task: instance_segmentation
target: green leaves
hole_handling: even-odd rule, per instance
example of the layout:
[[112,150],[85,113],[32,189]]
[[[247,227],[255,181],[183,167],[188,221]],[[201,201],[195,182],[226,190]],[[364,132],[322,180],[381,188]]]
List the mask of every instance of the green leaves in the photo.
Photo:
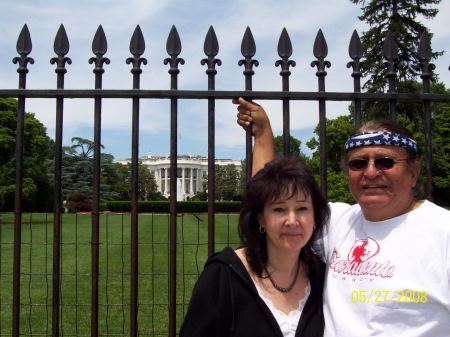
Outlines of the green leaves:
[[[399,58],[396,65],[398,73],[398,79],[402,81],[414,79],[420,74],[420,61],[418,57],[417,52],[421,35],[429,30],[416,18],[421,16],[429,19],[434,17],[439,11],[431,6],[439,4],[442,0],[413,0],[403,1],[381,0],[351,0],[354,4],[361,5],[362,15],[358,18],[368,24],[370,28],[363,34],[361,40],[366,59],[365,69],[362,75],[369,78],[364,87],[371,91],[376,91],[383,90],[386,86],[385,76],[387,71],[383,66],[383,56],[382,51],[384,43],[388,33],[392,33],[398,45]],[[431,59],[435,59],[444,53],[442,51],[432,52]]]
[[239,186],[240,182],[240,175],[235,165],[230,164],[225,166],[217,165],[215,166],[216,176],[216,191],[215,200],[235,200],[240,194],[240,190]]
[[[30,113],[26,113],[24,123],[24,156],[23,160],[24,164],[23,179],[23,205],[25,210],[48,211],[52,209],[52,183],[49,178],[47,161],[53,156],[53,141],[47,136],[45,126]],[[12,210],[14,206],[15,172],[15,164],[16,158],[15,154],[16,130],[17,100],[8,98],[0,98],[0,210]]]

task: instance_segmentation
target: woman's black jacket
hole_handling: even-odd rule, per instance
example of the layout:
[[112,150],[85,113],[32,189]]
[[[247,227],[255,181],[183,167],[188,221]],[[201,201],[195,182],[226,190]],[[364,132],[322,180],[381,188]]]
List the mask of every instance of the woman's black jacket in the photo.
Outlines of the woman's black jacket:
[[[248,272],[232,248],[227,247],[221,252],[212,255],[206,263],[205,267],[194,288],[188,310],[180,332],[180,337],[209,337],[230,336],[261,337],[283,337],[280,328],[269,308],[259,296],[256,288]],[[311,292],[300,317],[295,337],[323,337],[324,323],[322,304],[322,294],[324,279],[325,265],[320,259],[315,257],[313,263],[309,265],[309,277],[311,285]]]

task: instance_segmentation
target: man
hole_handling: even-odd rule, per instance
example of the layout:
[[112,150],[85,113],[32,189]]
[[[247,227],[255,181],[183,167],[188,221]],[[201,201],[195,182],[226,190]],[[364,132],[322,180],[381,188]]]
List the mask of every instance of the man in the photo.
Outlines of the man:
[[[357,204],[331,203],[331,217],[328,232],[321,241],[322,255],[327,265],[324,295],[325,337],[399,336],[414,337],[439,337],[450,336],[450,212],[426,200],[416,200],[415,187],[420,171],[420,165],[417,159],[417,145],[404,129],[392,122],[368,122],[345,143],[345,159],[349,181],[349,188]],[[255,139],[252,175],[274,158],[274,142],[269,120],[263,108],[240,98],[232,102],[238,105],[238,124],[244,127],[251,127]]]

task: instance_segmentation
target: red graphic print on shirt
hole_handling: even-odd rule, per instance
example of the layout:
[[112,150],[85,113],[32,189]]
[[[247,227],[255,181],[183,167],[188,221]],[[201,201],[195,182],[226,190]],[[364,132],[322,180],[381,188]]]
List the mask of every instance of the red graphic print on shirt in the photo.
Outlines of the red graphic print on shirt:
[[343,259],[335,247],[332,257],[332,261],[329,268],[333,271],[339,274],[354,276],[377,276],[385,278],[389,278],[393,276],[395,269],[395,267],[391,265],[390,261],[381,262],[375,261],[374,257],[380,252],[380,246],[378,242],[372,238],[368,238],[363,240],[362,239],[356,240],[356,241],[347,254],[347,259]]

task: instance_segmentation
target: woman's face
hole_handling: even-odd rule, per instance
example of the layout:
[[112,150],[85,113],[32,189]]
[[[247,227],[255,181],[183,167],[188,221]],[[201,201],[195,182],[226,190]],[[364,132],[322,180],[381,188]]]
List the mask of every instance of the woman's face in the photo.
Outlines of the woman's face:
[[312,201],[310,196],[300,192],[288,198],[292,193],[288,193],[286,197],[275,200],[270,202],[265,205],[262,214],[259,215],[259,224],[266,229],[268,251],[277,251],[298,254],[310,239],[313,233],[314,221],[314,213]]

